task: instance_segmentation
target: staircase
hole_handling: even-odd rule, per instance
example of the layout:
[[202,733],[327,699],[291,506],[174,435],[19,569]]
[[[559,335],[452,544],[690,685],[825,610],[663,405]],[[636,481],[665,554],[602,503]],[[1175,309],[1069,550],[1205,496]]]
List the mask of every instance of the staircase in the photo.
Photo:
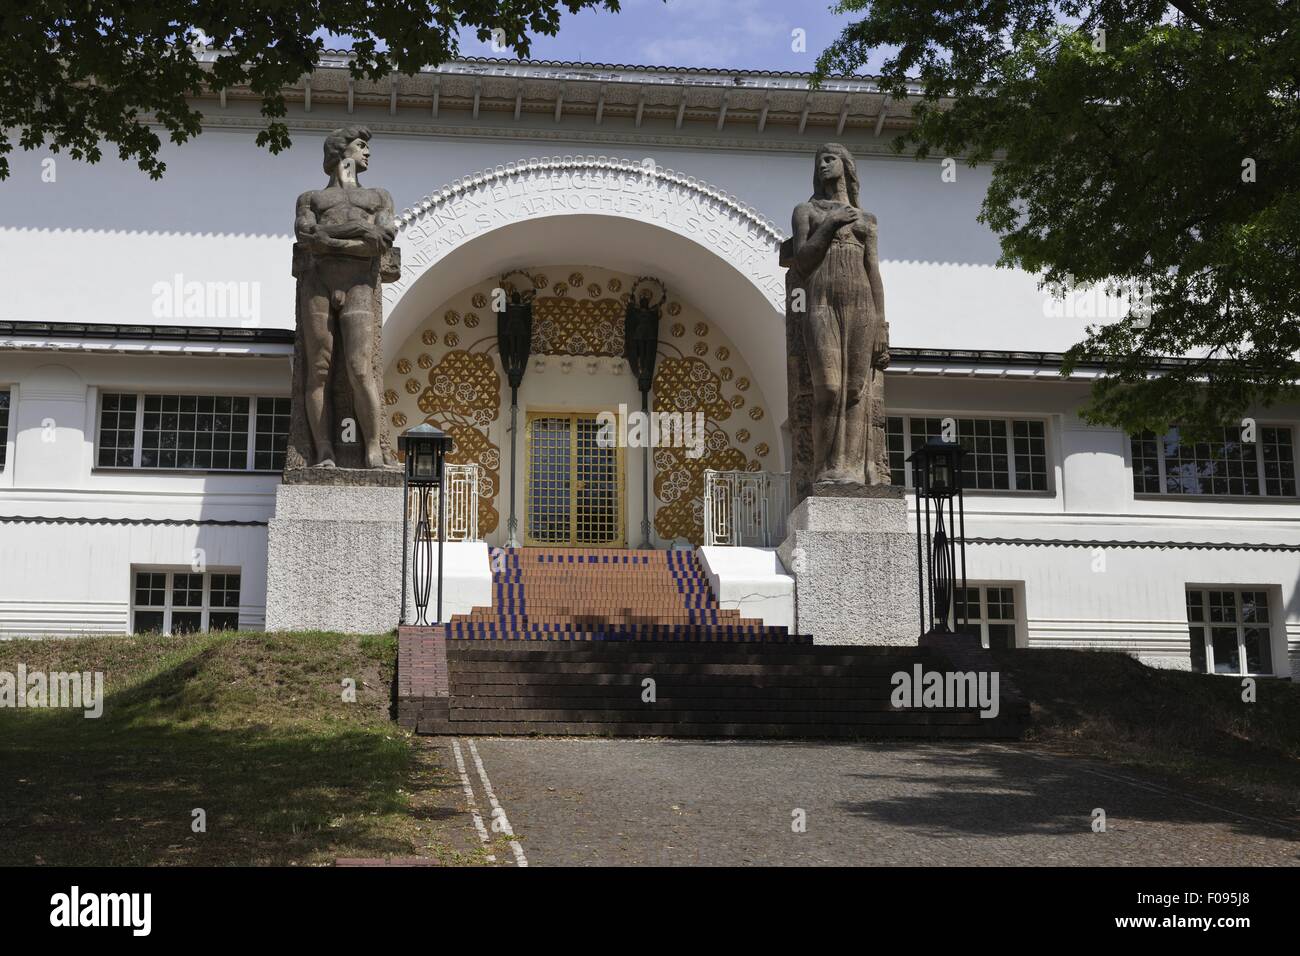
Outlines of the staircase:
[[607,641],[742,641],[811,643],[811,638],[790,635],[784,627],[768,627],[759,619],[742,618],[736,609],[721,609],[692,551],[658,550],[562,549],[504,549],[493,577],[493,608],[475,608],[470,615],[454,615],[448,626],[448,639]]
[[814,646],[811,639],[719,607],[692,551],[526,550],[510,550],[494,575],[494,606],[455,616],[444,628],[402,628],[399,641],[398,692],[399,723],[420,733],[803,738],[1018,737],[1027,714],[1022,701],[1004,695],[998,718],[981,718],[976,708],[895,709],[890,701],[894,673],[952,669],[947,656],[933,647]]

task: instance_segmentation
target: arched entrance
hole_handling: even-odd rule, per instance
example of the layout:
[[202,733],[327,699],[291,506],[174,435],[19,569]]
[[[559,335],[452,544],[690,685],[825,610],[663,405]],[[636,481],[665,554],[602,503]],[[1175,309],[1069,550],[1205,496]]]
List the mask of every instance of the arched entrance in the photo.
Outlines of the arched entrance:
[[[781,235],[772,224],[719,191],[669,171],[622,160],[567,158],[521,163],[465,178],[406,211],[399,220],[404,277],[385,288],[384,342],[388,412],[395,431],[425,419],[461,432],[461,446],[490,466],[482,471],[480,521],[485,539],[502,543],[504,489],[509,460],[508,393],[495,352],[495,316],[485,302],[500,273],[525,267],[540,277],[536,311],[547,332],[534,331],[534,356],[520,398],[519,501],[531,501],[526,422],[530,413],[549,415],[542,429],[582,431],[581,417],[602,409],[637,408],[640,401],[632,377],[620,368],[623,299],[638,275],[662,278],[671,292],[660,329],[660,363],[653,394],[656,409],[707,408],[710,444],[704,458],[664,455],[653,458],[655,531],[661,542],[696,539],[703,468],[787,471],[779,430],[786,408],[783,279],[777,260]],[[625,464],[631,493],[622,520],[634,530],[639,522],[644,450],[632,449]],[[473,402],[458,401],[446,388],[464,384],[472,379]]]

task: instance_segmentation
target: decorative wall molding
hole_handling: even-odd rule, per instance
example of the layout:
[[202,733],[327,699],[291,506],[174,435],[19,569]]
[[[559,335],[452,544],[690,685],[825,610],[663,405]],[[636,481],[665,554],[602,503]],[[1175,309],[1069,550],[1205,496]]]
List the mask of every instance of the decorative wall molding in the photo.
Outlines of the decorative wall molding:
[[652,225],[676,234],[712,252],[742,275],[777,313],[784,311],[784,276],[779,264],[779,248],[785,236],[772,221],[729,193],[671,169],[627,159],[588,155],[538,158],[509,163],[459,178],[406,209],[396,220],[403,252],[403,276],[382,289],[387,313],[441,258],[476,238],[515,223],[563,215],[602,215]]

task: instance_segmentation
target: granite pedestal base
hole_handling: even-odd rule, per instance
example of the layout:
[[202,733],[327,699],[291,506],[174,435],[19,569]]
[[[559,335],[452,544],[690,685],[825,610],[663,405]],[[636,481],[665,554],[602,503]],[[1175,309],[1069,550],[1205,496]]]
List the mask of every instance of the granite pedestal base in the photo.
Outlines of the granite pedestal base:
[[787,536],[778,551],[787,571],[795,578],[796,632],[812,635],[816,644],[844,644],[916,646],[920,632],[916,536],[909,530],[907,505],[904,489],[877,485],[866,496],[809,496],[796,506],[787,523]]
[[361,633],[387,633],[397,626],[400,613],[403,515],[403,491],[401,485],[281,484],[277,489],[275,517],[269,523],[266,626],[268,630],[316,630]]

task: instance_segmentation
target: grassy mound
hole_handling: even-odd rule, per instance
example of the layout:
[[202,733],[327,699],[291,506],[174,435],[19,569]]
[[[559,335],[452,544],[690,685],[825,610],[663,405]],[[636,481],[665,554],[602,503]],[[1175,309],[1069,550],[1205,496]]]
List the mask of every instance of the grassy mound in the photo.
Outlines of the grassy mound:
[[1121,653],[1020,649],[1000,658],[1032,704],[1031,738],[1054,749],[1096,757],[1216,791],[1220,796],[1246,800],[1277,812],[1300,815],[1300,684],[1285,680],[1257,680],[1255,703],[1243,702],[1242,679],[1151,668]]
[[[395,639],[322,634],[238,634],[0,642],[0,670],[97,671],[105,673],[104,716],[87,720],[79,710],[0,709],[0,865],[53,864],[319,864],[341,856],[422,856],[465,862],[439,830],[451,827],[455,813],[445,805],[455,782],[438,766],[432,748],[417,745],[391,721],[389,712]],[[196,808],[206,813],[206,833],[192,831]],[[344,702],[344,679],[355,681],[355,702]]]

